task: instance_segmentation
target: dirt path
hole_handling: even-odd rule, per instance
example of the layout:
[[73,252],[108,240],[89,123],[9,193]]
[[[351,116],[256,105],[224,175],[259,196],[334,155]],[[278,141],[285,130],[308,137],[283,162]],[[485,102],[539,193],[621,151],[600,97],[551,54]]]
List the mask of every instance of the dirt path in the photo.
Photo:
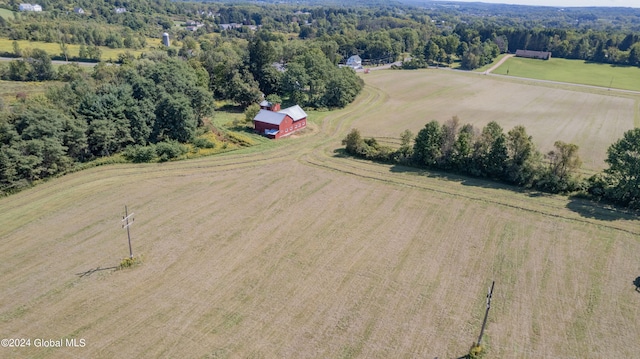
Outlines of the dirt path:
[[500,66],[507,60],[512,57],[516,55],[512,54],[508,54],[503,57],[503,58],[490,68],[486,71],[485,70],[484,74],[488,74],[491,73]]

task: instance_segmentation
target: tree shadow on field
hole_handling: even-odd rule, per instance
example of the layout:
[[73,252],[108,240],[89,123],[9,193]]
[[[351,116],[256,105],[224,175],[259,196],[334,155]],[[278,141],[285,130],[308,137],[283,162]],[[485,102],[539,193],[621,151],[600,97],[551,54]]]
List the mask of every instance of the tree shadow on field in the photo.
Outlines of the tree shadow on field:
[[639,214],[610,205],[592,201],[587,199],[572,197],[571,200],[566,207],[576,213],[577,213],[583,217],[607,221],[613,221],[622,219],[633,220],[637,220]]
[[409,173],[426,177],[459,183],[465,186],[479,187],[481,188],[507,190],[516,193],[528,194],[531,197],[537,197],[546,196],[547,194],[516,186],[504,183],[496,180],[492,180],[487,178],[475,177],[453,173],[435,170],[430,170],[402,165],[393,165],[390,170],[392,173]]
[[637,277],[633,282],[634,286],[636,287],[635,290],[640,293],[640,277]]
[[244,111],[242,107],[242,106],[234,104],[229,104],[227,103],[217,108],[218,111],[234,113],[243,113]]
[[90,269],[84,272],[77,273],[75,274],[81,278],[90,276],[93,274],[97,272],[111,270],[119,269],[118,268],[117,266],[103,268],[99,266],[98,267]]
[[338,148],[333,150],[334,155],[333,156],[337,158],[357,158],[352,156],[346,152],[346,149],[342,148]]

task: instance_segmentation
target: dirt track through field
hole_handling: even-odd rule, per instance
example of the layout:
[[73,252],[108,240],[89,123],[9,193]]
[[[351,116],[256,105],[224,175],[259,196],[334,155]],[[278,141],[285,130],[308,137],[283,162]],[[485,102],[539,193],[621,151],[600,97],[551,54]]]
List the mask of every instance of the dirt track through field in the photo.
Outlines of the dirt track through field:
[[[483,181],[342,157],[340,140],[352,127],[381,126],[376,116],[401,98],[384,86],[368,86],[356,103],[319,121],[316,134],[282,141],[281,145],[261,152],[254,149],[190,161],[149,165],[113,165],[64,176],[0,201],[0,337],[86,338],[85,348],[0,348],[0,357],[93,358],[127,357],[260,358],[457,358],[465,354],[481,325],[487,284],[496,279],[496,290],[485,337],[491,358],[580,358],[633,357],[640,349],[640,296],[631,284],[639,274],[640,228],[637,216],[579,200],[527,192]],[[128,253],[125,234],[119,224],[125,202],[136,217],[132,230],[134,253],[144,255],[142,266],[122,271],[108,270]],[[393,125],[399,134],[402,123]]]

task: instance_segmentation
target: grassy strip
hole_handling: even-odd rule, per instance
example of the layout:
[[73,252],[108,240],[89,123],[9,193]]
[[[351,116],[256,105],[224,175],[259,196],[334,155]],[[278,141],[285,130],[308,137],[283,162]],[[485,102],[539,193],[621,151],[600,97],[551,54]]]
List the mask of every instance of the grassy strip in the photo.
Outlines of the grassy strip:
[[7,20],[10,20],[14,18],[14,12],[10,10],[2,8],[0,8],[0,17],[2,17]]
[[636,67],[594,63],[590,63],[582,60],[572,60],[557,58],[553,58],[547,61],[514,57],[508,60],[492,72],[495,74],[505,75],[543,80],[564,82],[587,85],[636,91],[640,91],[640,68]]
[[[18,43],[21,49],[31,48],[34,49],[40,49],[44,50],[49,54],[53,56],[59,56],[62,52],[58,43],[51,43],[22,40],[16,40]],[[112,60],[114,61],[118,60],[118,55],[128,52],[137,57],[144,52],[148,51],[152,48],[148,46],[144,49],[137,50],[124,48],[114,49],[108,47],[100,46],[101,54],[101,59],[104,61]],[[6,52],[13,53],[13,40],[7,39],[0,39],[0,52]],[[79,54],[80,45],[74,44],[68,44],[69,54],[70,57],[77,57]]]

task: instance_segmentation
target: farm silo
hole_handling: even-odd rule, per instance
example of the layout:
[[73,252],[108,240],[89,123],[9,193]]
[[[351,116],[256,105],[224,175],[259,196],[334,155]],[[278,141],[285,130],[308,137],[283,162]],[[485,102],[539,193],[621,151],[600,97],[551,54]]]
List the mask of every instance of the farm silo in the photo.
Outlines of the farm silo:
[[170,45],[169,34],[165,32],[162,36],[162,42],[165,46],[169,47]]

